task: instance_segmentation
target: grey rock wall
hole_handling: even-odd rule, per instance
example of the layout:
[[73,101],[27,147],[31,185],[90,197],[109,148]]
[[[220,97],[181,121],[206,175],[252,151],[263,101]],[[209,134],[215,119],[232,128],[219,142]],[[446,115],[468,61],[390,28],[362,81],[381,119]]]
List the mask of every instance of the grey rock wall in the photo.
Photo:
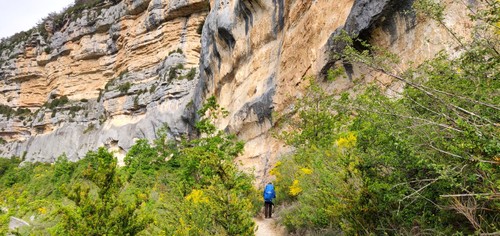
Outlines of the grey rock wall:
[[[53,33],[45,43],[39,35],[32,35],[27,43],[21,42],[11,49],[0,51],[0,104],[16,109],[29,108],[31,113],[24,115],[0,115],[0,157],[20,156],[26,161],[54,162],[58,156],[63,155],[74,161],[83,158],[87,152],[103,145],[115,152],[120,159],[137,139],[155,139],[159,129],[166,127],[169,138],[176,138],[187,134],[193,121],[192,99],[199,72],[192,62],[199,52],[198,46],[191,43],[200,37],[195,31],[209,5],[204,1],[172,1],[168,2],[156,0],[125,0],[103,8],[84,10],[79,18],[66,23],[61,30]],[[66,104],[55,106],[49,105],[64,96],[71,97]],[[31,98],[21,93],[33,93]]]

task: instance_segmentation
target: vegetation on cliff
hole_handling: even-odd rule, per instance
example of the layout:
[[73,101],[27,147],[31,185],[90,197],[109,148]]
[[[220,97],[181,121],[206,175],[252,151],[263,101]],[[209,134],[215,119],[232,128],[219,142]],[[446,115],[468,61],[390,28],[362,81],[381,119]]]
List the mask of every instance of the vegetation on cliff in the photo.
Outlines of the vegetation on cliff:
[[[65,8],[59,13],[54,12],[49,14],[48,16],[40,20],[33,28],[23,31],[16,33],[9,37],[0,39],[0,53],[5,50],[11,50],[17,45],[22,42],[25,42],[29,40],[33,33],[39,33],[44,39],[48,39],[49,32],[47,32],[46,24],[49,22],[52,26],[51,27],[52,32],[58,31],[62,29],[64,25],[71,21],[76,19],[82,17],[83,11],[89,9],[95,9],[99,11],[106,6],[106,0],[75,0],[73,4]],[[121,1],[120,0],[112,0],[108,3],[115,4]],[[51,50],[49,47],[45,48],[46,53],[50,53]]]
[[[337,96],[326,93],[314,82],[296,108],[296,119],[290,123],[294,130],[280,135],[288,144],[297,148],[294,153],[283,158],[270,173],[277,177],[278,195],[285,209],[281,212],[281,221],[289,230],[300,234],[306,232],[360,234],[472,234],[498,233],[500,229],[500,106],[500,36],[496,25],[500,20],[500,1],[491,2],[486,12],[476,14],[474,19],[480,19],[474,32],[476,36],[468,43],[461,42],[464,50],[458,57],[440,53],[433,59],[403,73],[394,72],[391,68],[396,68],[397,58],[386,51],[345,35],[338,39],[347,45],[343,52],[334,56],[346,63],[352,63],[372,71],[381,73],[407,85],[404,91],[390,91],[397,96],[389,99],[384,93],[390,88],[384,88],[376,83],[354,98],[347,93]],[[431,1],[417,1],[424,10],[432,6],[432,15],[439,21],[439,8],[434,5],[426,5]],[[363,45],[361,52],[353,45]]]
[[236,141],[234,137],[216,129],[211,122],[214,117],[225,114],[215,102],[215,98],[210,98],[199,114],[203,117],[196,126],[202,137],[178,142],[167,140],[165,130],[159,131],[159,138],[152,144],[145,140],[139,140],[126,154],[124,167],[117,167],[117,161],[113,154],[102,148],[94,152],[89,152],[84,159],[74,163],[61,156],[54,164],[32,163],[23,163],[23,167],[18,167],[20,159],[0,159],[0,205],[4,208],[0,214],[0,233],[6,234],[10,216],[16,216],[28,219],[33,215],[32,226],[19,229],[20,235],[48,233],[56,235],[155,235],[163,234],[174,235],[252,235],[254,227],[252,217],[256,211],[255,203],[258,198],[250,176],[238,170],[234,158],[243,151],[243,144]]

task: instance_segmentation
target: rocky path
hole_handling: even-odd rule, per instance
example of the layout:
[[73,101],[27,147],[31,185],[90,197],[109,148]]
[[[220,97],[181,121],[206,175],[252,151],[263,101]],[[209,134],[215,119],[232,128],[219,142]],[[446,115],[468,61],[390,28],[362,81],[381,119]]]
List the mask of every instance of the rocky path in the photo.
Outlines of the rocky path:
[[269,219],[265,219],[261,216],[259,216],[254,218],[257,228],[255,232],[255,236],[285,236],[284,229],[276,224],[276,219],[273,218]]

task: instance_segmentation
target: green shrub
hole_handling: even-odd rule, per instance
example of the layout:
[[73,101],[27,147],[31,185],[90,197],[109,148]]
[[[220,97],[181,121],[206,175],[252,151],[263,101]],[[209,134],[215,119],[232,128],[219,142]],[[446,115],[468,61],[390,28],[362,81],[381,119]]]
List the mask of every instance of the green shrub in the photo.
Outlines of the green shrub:
[[69,113],[71,117],[75,117],[76,113],[79,111],[84,109],[83,107],[79,106],[71,106],[69,110],[70,111]]
[[15,114],[17,116],[23,115],[27,115],[31,114],[31,110],[27,108],[18,108]]
[[130,202],[123,198],[120,194],[124,186],[120,178],[116,158],[110,153],[103,148],[99,148],[97,152],[88,152],[82,164],[75,170],[80,174],[72,182],[65,191],[65,195],[73,204],[62,208],[63,217],[57,228],[54,230],[57,234],[84,235],[90,234],[95,235],[134,235],[144,229],[149,221],[142,218],[141,220],[137,214],[137,210],[144,200],[136,198]]
[[0,104],[0,114],[7,116],[5,117],[10,117],[10,115],[15,114],[15,109],[11,108],[11,107],[6,105]]
[[131,83],[129,82],[125,82],[127,83],[121,84],[118,86],[118,91],[119,89],[120,93],[124,94],[128,92],[128,91],[131,87]]
[[150,92],[151,94],[155,92],[156,90],[156,84],[155,84],[151,85],[151,86],[149,90],[149,94]]
[[57,183],[69,183],[73,173],[77,165],[78,164],[68,161],[67,156],[64,154],[57,158],[54,164],[54,169],[53,173],[52,182]]
[[168,54],[168,56],[172,55],[174,53],[183,54],[183,53],[182,49],[179,48],[173,51],[170,51]]
[[124,69],[126,70],[121,71],[118,77],[118,79],[124,79],[122,78],[128,74],[128,69]]
[[168,76],[168,81],[172,81],[172,80],[177,78],[177,68],[175,67],[171,67],[173,68],[170,68]]
[[133,101],[133,105],[134,109],[137,109],[139,106],[139,96],[135,96]]
[[196,68],[191,68],[187,74],[186,73],[186,78],[189,80],[193,80],[195,78],[196,74]]
[[43,105],[46,107],[50,109],[54,109],[54,108],[62,106],[68,103],[69,101],[68,97],[66,95],[62,96],[63,97],[53,99],[50,103],[47,102]]
[[95,128],[96,128],[94,123],[90,123],[87,128],[83,131],[83,134],[85,134],[93,130],[95,130]]

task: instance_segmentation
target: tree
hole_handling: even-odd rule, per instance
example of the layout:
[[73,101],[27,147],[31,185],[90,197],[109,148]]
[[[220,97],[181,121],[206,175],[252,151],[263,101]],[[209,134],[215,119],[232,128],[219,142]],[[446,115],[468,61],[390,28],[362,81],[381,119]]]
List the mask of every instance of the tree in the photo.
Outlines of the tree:
[[138,216],[136,211],[140,207],[141,201],[137,198],[128,202],[120,196],[120,192],[123,188],[123,184],[118,175],[116,166],[117,162],[113,155],[103,148],[99,148],[96,152],[88,152],[83,163],[80,163],[77,176],[69,186],[67,186],[66,197],[73,202],[74,206],[62,207],[61,211],[63,215],[60,224],[54,229],[54,233],[66,235],[134,235],[144,229],[149,219],[143,219]]
[[177,173],[179,174],[184,196],[184,205],[181,209],[179,218],[180,227],[176,228],[175,234],[188,235],[222,234],[235,235],[253,235],[254,223],[251,218],[255,210],[253,201],[256,197],[256,192],[252,185],[252,177],[240,171],[233,160],[243,151],[243,143],[236,141],[235,136],[216,129],[212,122],[215,118],[228,114],[216,102],[215,97],[210,97],[199,112],[202,119],[195,125],[202,138],[184,141],[179,149],[179,155],[173,157],[171,161],[178,165]]

